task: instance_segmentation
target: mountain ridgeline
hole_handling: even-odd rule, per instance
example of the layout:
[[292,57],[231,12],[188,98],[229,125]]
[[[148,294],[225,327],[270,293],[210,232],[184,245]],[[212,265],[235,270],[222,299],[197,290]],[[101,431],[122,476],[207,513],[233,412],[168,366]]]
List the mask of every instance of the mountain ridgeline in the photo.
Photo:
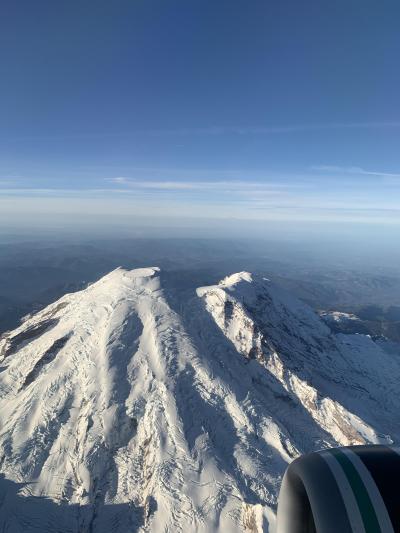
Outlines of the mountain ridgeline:
[[18,532],[48,531],[108,533],[179,531],[222,532],[273,532],[279,485],[287,464],[301,453],[336,445],[400,442],[398,386],[400,371],[399,360],[382,350],[369,336],[335,333],[306,305],[269,280],[243,272],[229,276],[214,286],[202,287],[175,306],[162,285],[162,276],[157,268],[129,270],[117,269],[83,290],[66,296],[27,319],[16,330],[4,334],[0,341],[0,530]]

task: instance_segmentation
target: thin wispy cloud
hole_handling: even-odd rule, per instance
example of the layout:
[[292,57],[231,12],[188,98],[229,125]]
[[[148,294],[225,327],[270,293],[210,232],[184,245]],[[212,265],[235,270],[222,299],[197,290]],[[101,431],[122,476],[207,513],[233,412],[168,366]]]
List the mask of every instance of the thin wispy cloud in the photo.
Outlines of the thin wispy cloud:
[[115,185],[138,189],[149,189],[172,190],[201,190],[208,189],[216,183],[193,182],[171,181],[143,181],[121,177],[116,177],[105,180]]
[[106,181],[117,186],[126,187],[130,189],[156,189],[161,190],[184,191],[239,191],[244,192],[252,190],[269,190],[271,191],[282,190],[304,188],[305,184],[265,182],[241,180],[201,181],[193,181],[145,180],[141,180],[124,177],[116,177],[112,178],[107,178]]
[[[319,220],[400,223],[399,204],[395,194],[386,195],[380,178],[387,180],[399,180],[397,174],[372,170],[354,166],[321,165],[312,167],[312,171],[325,172],[328,179],[317,179],[310,169],[302,174],[277,174],[267,171],[256,170],[155,167],[117,167],[113,176],[111,167],[102,170],[110,173],[108,177],[99,175],[101,166],[89,172],[80,168],[81,174],[59,177],[56,181],[50,173],[47,177],[37,175],[1,185],[0,176],[0,209],[5,217],[11,217],[13,213],[48,213],[52,216],[69,212],[84,216],[123,217],[129,220],[133,217],[152,217],[178,220],[195,219],[253,220],[257,221],[270,220]],[[346,195],[337,186],[337,173],[346,178]],[[368,187],[360,187],[360,178],[363,174],[372,177]],[[4,171],[3,178],[12,174]]]
[[331,173],[336,173],[357,175],[361,175],[381,177],[400,178],[400,173],[390,173],[385,171],[371,170],[367,170],[363,168],[355,166],[346,166],[324,165],[318,165],[316,166],[312,166],[311,169],[312,170]]
[[167,136],[185,137],[196,136],[213,136],[236,135],[240,136],[253,135],[264,135],[300,133],[318,131],[341,130],[347,130],[400,129],[400,122],[380,121],[382,122],[357,122],[317,123],[312,123],[273,125],[263,125],[247,127],[237,126],[225,126],[219,125],[203,127],[192,127],[141,129],[134,129],[127,131],[121,131],[97,132],[91,131],[60,134],[38,135],[34,134],[14,137],[8,135],[3,140],[9,142],[40,141],[86,139],[97,139],[128,138],[140,136],[158,137]]
[[182,136],[199,135],[216,136],[229,134],[244,135],[261,135],[278,134],[314,131],[350,129],[383,129],[381,128],[395,129],[400,128],[400,122],[351,122],[347,123],[311,123],[280,125],[271,125],[248,127],[228,127],[218,126],[199,128],[154,129],[141,132],[153,135],[171,135]]

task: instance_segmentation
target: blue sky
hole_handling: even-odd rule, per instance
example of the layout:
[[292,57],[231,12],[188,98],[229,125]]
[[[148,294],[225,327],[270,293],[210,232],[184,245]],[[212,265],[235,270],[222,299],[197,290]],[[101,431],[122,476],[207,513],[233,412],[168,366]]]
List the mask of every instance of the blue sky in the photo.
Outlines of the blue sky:
[[2,225],[80,221],[134,221],[181,224],[197,220],[211,227],[217,218],[229,224],[231,220],[294,224],[308,222],[383,224],[397,225],[400,221],[400,122],[398,57],[400,49],[399,19],[400,5],[394,1],[260,1],[188,0],[46,1],[41,0],[13,2],[2,2],[0,22],[0,221]]

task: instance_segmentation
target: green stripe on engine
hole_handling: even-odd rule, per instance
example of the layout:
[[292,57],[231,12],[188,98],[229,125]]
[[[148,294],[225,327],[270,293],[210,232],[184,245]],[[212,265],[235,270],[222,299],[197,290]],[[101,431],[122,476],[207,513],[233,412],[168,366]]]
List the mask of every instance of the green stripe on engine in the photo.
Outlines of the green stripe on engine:
[[360,476],[353,464],[350,460],[343,452],[338,449],[326,450],[333,455],[342,468],[350,484],[357,502],[361,515],[366,533],[382,533],[375,510],[368,493]]

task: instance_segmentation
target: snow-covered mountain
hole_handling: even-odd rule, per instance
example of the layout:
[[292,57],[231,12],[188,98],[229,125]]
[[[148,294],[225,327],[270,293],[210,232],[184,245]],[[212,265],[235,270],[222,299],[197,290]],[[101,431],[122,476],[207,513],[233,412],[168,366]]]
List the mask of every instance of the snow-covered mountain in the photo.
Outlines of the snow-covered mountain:
[[19,328],[4,335],[0,342],[0,530],[15,532],[189,532],[273,531],[280,479],[288,463],[300,453],[328,446],[372,442],[400,442],[398,385],[400,374],[399,360],[382,351],[369,337],[361,335],[334,335],[317,314],[273,283],[243,272],[225,278],[218,285],[200,288],[189,298],[176,306],[162,287],[162,276],[156,267],[129,271],[117,269],[79,293],[69,294],[23,322]]

